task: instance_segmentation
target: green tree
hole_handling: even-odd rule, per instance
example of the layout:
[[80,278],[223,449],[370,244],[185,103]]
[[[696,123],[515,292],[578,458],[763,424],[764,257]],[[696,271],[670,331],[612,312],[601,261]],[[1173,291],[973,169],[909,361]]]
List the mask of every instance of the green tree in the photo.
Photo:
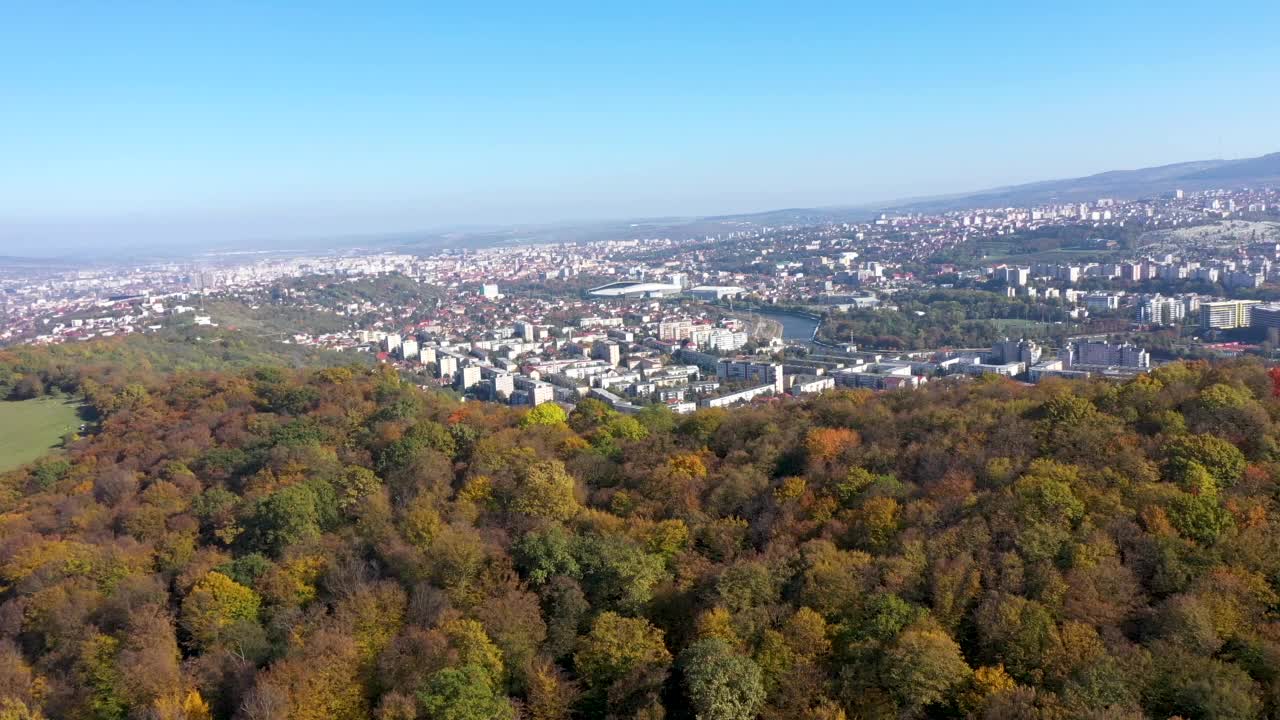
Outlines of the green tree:
[[457,448],[455,438],[444,425],[430,420],[420,422],[412,426],[399,438],[387,446],[378,457],[378,470],[385,478],[390,472],[408,467],[423,450],[433,450],[451,458],[455,456]]
[[583,573],[583,583],[595,604],[628,612],[637,612],[652,599],[655,589],[666,574],[666,563],[661,556],[648,553],[625,537],[608,534],[593,534],[577,538],[574,554]]
[[944,700],[950,691],[968,679],[971,673],[956,642],[943,631],[931,629],[908,629],[901,634],[885,652],[881,672],[881,680],[902,708],[913,715],[918,714],[924,707]]
[[379,479],[370,469],[360,466],[349,466],[337,478],[335,482],[337,493],[337,505],[340,510],[346,513],[352,512],[362,499],[376,491],[382,485]]
[[251,547],[271,555],[277,555],[288,546],[314,538],[321,533],[325,501],[318,492],[318,484],[300,483],[279,490],[257,501],[252,507],[246,526],[245,541]]
[[95,632],[83,642],[79,658],[82,675],[81,679],[88,693],[87,704],[88,716],[96,720],[123,720],[126,716],[128,708],[124,698],[124,681],[115,662],[120,643],[115,638]]
[[560,461],[554,459],[529,465],[521,473],[510,503],[511,512],[537,518],[556,520],[566,520],[574,516],[580,508],[576,496],[575,481]]
[[1022,517],[1033,521],[1074,523],[1084,515],[1084,503],[1074,494],[1073,487],[1079,480],[1079,473],[1075,467],[1048,460],[1036,460],[1026,474],[1015,482],[1013,488]]
[[533,585],[538,586],[545,584],[554,576],[561,575],[575,578],[580,576],[580,568],[573,554],[573,537],[561,524],[552,524],[540,530],[534,530],[524,534],[513,546],[512,553],[517,565]]
[[608,418],[615,414],[609,406],[596,398],[585,398],[576,404],[573,412],[568,419],[570,426],[579,433],[585,433],[602,426]]
[[1153,685],[1147,710],[1156,717],[1212,718],[1216,720],[1251,720],[1258,717],[1262,707],[1257,686],[1244,670],[1233,664],[1168,648],[1160,648],[1160,672]]
[[1244,454],[1232,443],[1211,435],[1192,435],[1175,438],[1165,446],[1165,472],[1168,479],[1173,482],[1185,483],[1196,465],[1209,472],[1221,489],[1230,488],[1239,480],[1247,463]]
[[581,639],[574,657],[575,668],[592,688],[603,688],[640,668],[666,669],[672,659],[663,642],[663,632],[644,619],[624,617],[610,610],[600,614],[593,623],[588,634]]
[[1169,501],[1168,516],[1175,528],[1184,536],[1206,546],[1213,545],[1225,530],[1233,524],[1231,515],[1221,504],[1216,494],[1192,495],[1180,492]]
[[424,717],[430,720],[508,720],[515,717],[514,709],[508,700],[500,691],[484,668],[474,664],[465,664],[459,667],[442,669],[433,674],[417,696]]
[[467,619],[457,619],[445,623],[441,629],[448,640],[450,646],[458,655],[460,662],[483,669],[488,675],[494,687],[500,686],[504,677],[504,664],[501,652],[489,637],[481,623]]
[[697,720],[750,720],[756,717],[765,699],[765,691],[761,669],[752,659],[739,654],[723,639],[712,637],[693,643],[681,654],[680,663],[687,692]]

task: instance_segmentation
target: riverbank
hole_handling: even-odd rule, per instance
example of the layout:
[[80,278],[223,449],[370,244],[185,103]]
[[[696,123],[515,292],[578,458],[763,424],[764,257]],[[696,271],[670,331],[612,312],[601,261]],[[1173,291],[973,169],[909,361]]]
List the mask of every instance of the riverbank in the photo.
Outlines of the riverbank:
[[780,338],[784,340],[803,341],[812,341],[821,322],[817,316],[784,311],[762,310],[749,310],[745,311],[735,311],[729,314],[742,320],[746,323],[748,334],[757,339],[765,339]]
[[767,341],[783,337],[783,324],[776,320],[755,315],[740,318],[746,323],[745,332],[753,339],[759,341]]

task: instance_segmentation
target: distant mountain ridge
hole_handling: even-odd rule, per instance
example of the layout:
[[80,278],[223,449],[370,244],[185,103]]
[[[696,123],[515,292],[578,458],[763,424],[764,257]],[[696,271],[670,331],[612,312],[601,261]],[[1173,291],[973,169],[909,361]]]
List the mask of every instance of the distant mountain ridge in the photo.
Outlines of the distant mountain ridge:
[[1036,203],[1088,201],[1103,197],[1122,199],[1137,199],[1171,192],[1178,189],[1193,191],[1260,185],[1280,185],[1280,151],[1253,158],[1229,160],[1218,159],[1186,162],[1140,169],[1108,171],[1084,177],[1044,181],[947,196],[912,199],[885,205],[885,210],[916,211],[956,209],[968,207],[1022,206]]
[[1230,160],[1217,159],[1185,162],[1138,169],[1108,171],[1080,178],[1049,180],[977,191],[844,206],[781,208],[756,212],[686,217],[656,217],[621,220],[515,226],[482,232],[427,233],[407,246],[418,251],[427,247],[478,247],[527,243],[532,244],[662,236],[699,237],[736,229],[743,225],[764,226],[797,225],[848,222],[864,222],[883,212],[936,212],[969,208],[1023,206],[1040,203],[1093,201],[1099,198],[1135,199],[1169,193],[1179,188],[1188,191],[1260,185],[1280,186],[1280,152],[1253,158]]
[[[1221,188],[1280,187],[1280,151],[1252,158],[1199,160],[1138,169],[1107,171],[1083,177],[1042,181],[970,192],[833,206],[780,208],[755,212],[697,216],[640,217],[507,225],[476,224],[410,231],[369,232],[352,235],[228,240],[216,244],[219,250],[272,248],[307,251],[362,247],[420,252],[448,247],[468,248],[651,237],[698,238],[751,226],[802,225],[847,222],[865,222],[885,212],[938,212],[971,208],[990,208],[1090,201],[1105,197],[1128,200],[1152,197],[1181,189],[1191,192]],[[103,252],[97,243],[72,253],[64,248],[50,253],[48,246],[30,256],[0,255],[0,271],[120,260],[123,255],[119,247]],[[157,241],[130,249],[126,254],[140,262],[197,256],[207,251]],[[15,244],[35,246],[35,242],[11,232]],[[0,247],[6,242],[6,227],[0,221]]]

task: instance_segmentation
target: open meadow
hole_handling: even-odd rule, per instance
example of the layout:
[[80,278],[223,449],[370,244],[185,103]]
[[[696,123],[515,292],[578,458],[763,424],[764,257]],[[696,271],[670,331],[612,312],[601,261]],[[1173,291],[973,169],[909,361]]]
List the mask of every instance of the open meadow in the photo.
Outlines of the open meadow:
[[76,430],[82,422],[78,414],[79,402],[62,397],[42,397],[29,400],[0,402],[0,472],[15,468],[38,458],[61,443],[62,437],[68,432]]

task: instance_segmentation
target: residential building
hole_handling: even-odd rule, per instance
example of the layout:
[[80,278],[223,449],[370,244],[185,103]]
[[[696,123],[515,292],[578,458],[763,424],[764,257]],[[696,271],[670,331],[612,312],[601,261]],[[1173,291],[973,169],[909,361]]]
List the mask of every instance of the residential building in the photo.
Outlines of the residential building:
[[491,397],[497,400],[509,399],[514,395],[515,387],[515,377],[512,373],[501,372],[494,374],[490,381],[491,387]]
[[460,368],[456,376],[455,383],[457,391],[464,392],[481,381],[481,370],[479,366],[471,365]]
[[1267,303],[1253,306],[1250,313],[1252,326],[1268,328],[1269,329],[1273,328],[1280,329],[1280,303]]
[[1081,365],[1092,366],[1111,366],[1141,368],[1151,367],[1148,351],[1128,343],[1116,344],[1103,341],[1087,341],[1069,342],[1059,351],[1059,357],[1065,370]]
[[772,384],[778,394],[784,390],[783,370],[781,365],[777,363],[758,362],[750,360],[738,360],[725,358],[719,361],[716,366],[717,379],[727,382],[746,382],[753,381]]
[[1139,322],[1162,326],[1179,325],[1185,316],[1185,304],[1181,299],[1173,297],[1165,297],[1158,294],[1153,296],[1144,297],[1138,302],[1136,318]]
[[1251,326],[1251,308],[1261,302],[1257,300],[1222,300],[1220,301],[1202,301],[1199,306],[1200,316],[1200,326],[1201,330],[1220,329],[1231,329]]
[[611,366],[618,366],[621,362],[621,348],[617,343],[604,341],[595,343],[592,350],[592,357],[596,359],[604,360]]
[[1037,363],[1041,355],[1041,350],[1037,343],[1028,339],[1012,340],[1007,338],[992,345],[991,360],[992,364],[1022,363],[1029,365]]
[[689,339],[693,331],[693,324],[688,320],[660,321],[658,328],[658,339],[666,341],[677,341]]
[[452,379],[458,368],[458,361],[456,356],[450,355],[440,354],[437,359],[438,375],[439,379]]
[[763,395],[780,393],[781,389],[777,385],[770,383],[713,398],[701,400],[699,405],[706,408],[725,407],[748,401]]
[[400,346],[400,352],[401,358],[405,360],[416,361],[420,359],[420,352],[419,345],[416,339],[412,338],[408,338],[403,340]]

